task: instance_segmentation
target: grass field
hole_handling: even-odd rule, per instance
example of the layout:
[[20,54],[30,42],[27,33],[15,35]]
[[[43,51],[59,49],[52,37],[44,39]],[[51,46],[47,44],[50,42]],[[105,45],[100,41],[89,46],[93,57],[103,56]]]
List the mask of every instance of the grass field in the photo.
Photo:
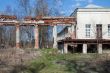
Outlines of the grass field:
[[61,54],[57,53],[57,50],[53,49],[43,49],[38,51],[42,52],[40,53],[43,55],[39,57],[27,64],[27,66],[23,71],[23,73],[110,73],[109,66],[110,66],[109,62],[110,64],[109,59],[109,55],[107,54],[92,54],[94,53],[90,54],[85,54],[87,55],[81,54]]
[[72,54],[70,53],[66,54],[62,54],[58,53],[58,50],[54,49],[38,49],[40,50],[32,49],[8,49],[6,50],[1,50],[0,57],[0,73],[110,73],[110,55],[108,54],[100,54],[92,53],[86,54],[76,53]]

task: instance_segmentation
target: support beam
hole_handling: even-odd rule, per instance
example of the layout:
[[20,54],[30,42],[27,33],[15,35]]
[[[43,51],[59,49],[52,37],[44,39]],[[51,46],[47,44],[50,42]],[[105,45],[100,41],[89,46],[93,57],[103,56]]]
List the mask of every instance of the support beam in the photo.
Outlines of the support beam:
[[53,26],[53,40],[54,38],[53,42],[54,40],[53,47],[53,48],[57,48],[58,44],[57,46],[57,25]]
[[64,46],[64,53],[67,54],[68,52],[68,44],[65,43]]
[[87,54],[87,44],[83,44],[83,54]]
[[20,26],[18,25],[16,25],[16,48],[20,48]]
[[38,49],[39,47],[39,32],[38,25],[35,25],[34,33],[35,37],[35,48]]
[[102,54],[102,44],[98,44],[97,47],[99,55],[100,54]]

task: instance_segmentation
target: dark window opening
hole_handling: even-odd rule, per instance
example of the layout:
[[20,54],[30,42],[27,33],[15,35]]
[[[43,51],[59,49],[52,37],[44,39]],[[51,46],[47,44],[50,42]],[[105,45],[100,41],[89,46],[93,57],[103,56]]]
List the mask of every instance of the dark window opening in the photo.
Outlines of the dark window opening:
[[75,49],[74,51],[75,48],[72,46],[68,46],[68,52],[71,53],[75,53]]
[[87,47],[87,52],[90,53],[97,53],[97,45],[95,44],[88,44]]
[[110,53],[110,44],[103,44],[103,53]]
[[82,53],[82,46],[84,45],[81,44],[79,44],[74,46],[72,45],[73,46],[69,45],[68,48],[68,52],[71,53]]

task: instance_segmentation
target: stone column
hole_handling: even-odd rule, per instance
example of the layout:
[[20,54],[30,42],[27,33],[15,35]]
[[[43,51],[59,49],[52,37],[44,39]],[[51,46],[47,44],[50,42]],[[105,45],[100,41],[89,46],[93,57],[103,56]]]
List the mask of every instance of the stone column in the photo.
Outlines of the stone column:
[[20,48],[20,26],[18,25],[16,25],[16,48]]
[[38,25],[35,25],[34,31],[35,39],[35,47],[34,48],[38,49],[39,47],[39,32]]
[[64,43],[64,53],[67,54],[68,52],[68,44]]
[[87,54],[87,44],[83,44],[83,54]]
[[99,55],[100,54],[102,54],[102,44],[98,44],[97,47]]
[[54,26],[53,27],[53,48],[57,48],[58,44],[57,46],[57,25],[56,25]]

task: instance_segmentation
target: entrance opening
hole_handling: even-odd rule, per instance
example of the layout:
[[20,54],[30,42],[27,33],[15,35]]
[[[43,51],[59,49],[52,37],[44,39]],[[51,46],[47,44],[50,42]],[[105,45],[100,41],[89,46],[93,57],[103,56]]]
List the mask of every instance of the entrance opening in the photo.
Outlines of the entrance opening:
[[87,52],[90,53],[97,53],[97,45],[95,44],[88,44],[87,47],[88,47]]
[[76,49],[74,50],[78,53],[82,53],[82,50],[83,44],[78,44]]
[[75,53],[74,48],[73,46],[68,45],[68,52],[71,53]]
[[110,44],[103,44],[103,53],[110,53]]
[[84,45],[80,44],[76,45],[78,46],[74,46],[68,45],[68,52],[71,53],[82,53],[82,46]]

